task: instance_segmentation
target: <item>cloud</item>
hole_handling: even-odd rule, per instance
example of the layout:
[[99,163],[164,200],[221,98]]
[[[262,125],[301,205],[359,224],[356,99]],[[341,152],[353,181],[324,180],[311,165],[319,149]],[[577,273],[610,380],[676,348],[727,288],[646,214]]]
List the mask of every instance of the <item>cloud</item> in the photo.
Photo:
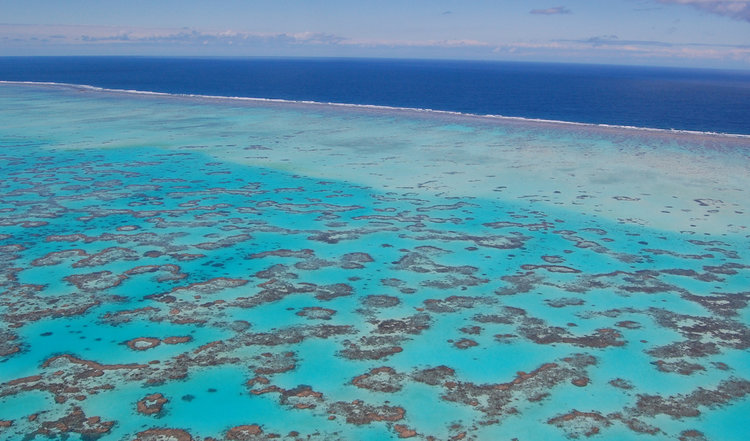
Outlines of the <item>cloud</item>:
[[[650,46],[673,47],[674,44],[665,42],[645,40],[622,40],[616,35],[601,35],[584,39],[570,40],[560,39],[559,42],[589,44],[595,48],[607,46],[642,46],[646,47]],[[691,46],[695,44],[687,44]]]
[[554,7],[543,9],[532,9],[529,14],[548,15],[568,14],[572,12],[567,8],[563,6],[557,6],[559,7]]
[[345,42],[346,38],[334,34],[314,32],[286,33],[263,33],[239,32],[228,30],[215,32],[209,31],[199,31],[191,28],[171,29],[127,27],[46,25],[16,25],[0,24],[0,38],[17,42],[32,41],[38,38],[54,39],[56,44],[90,45],[113,44],[131,45],[160,43],[162,44],[197,45],[245,45],[250,46],[262,44],[295,45],[305,44],[314,45],[335,45]]
[[707,12],[730,17],[736,19],[750,22],[750,0],[656,0],[660,3],[665,4],[675,4],[688,5]]
[[240,32],[229,30],[217,32],[196,30],[191,28],[173,29],[111,27],[97,26],[0,25],[0,39],[11,40],[18,42],[31,41],[37,38],[55,38],[59,44],[90,45],[116,44],[125,45],[134,45],[152,43],[187,46],[192,45],[212,45],[217,46],[230,44],[236,46],[294,46],[313,45],[337,47],[425,47],[446,48],[469,47],[488,47],[491,43],[469,39],[437,40],[421,40],[353,39],[334,34],[317,32],[279,33],[266,33]]
[[465,39],[449,40],[367,40],[352,39],[339,42],[339,45],[369,47],[388,47],[392,48],[399,47],[412,47],[435,48],[445,48],[494,47],[492,43],[476,40]]
[[605,62],[641,64],[663,64],[661,63],[705,66],[711,63],[735,63],[746,66],[750,63],[750,45],[717,45],[702,43],[677,44],[657,41],[621,40],[614,35],[606,35],[577,40],[557,40],[542,42],[519,42],[499,44],[494,47],[493,53],[511,55],[516,59],[534,59],[544,55],[548,57],[555,56],[562,60],[574,60],[597,63]]
[[51,54],[206,55],[368,56],[496,59],[540,61],[551,60],[602,63],[691,64],[701,66],[713,65],[720,67],[730,64],[744,68],[750,67],[750,45],[728,45],[701,43],[673,43],[658,41],[624,39],[612,34],[598,35],[580,39],[541,41],[488,41],[468,39],[402,39],[360,39],[319,32],[298,32],[258,33],[232,30],[212,31],[189,28],[155,28],[45,25],[18,25],[0,24],[0,55]]

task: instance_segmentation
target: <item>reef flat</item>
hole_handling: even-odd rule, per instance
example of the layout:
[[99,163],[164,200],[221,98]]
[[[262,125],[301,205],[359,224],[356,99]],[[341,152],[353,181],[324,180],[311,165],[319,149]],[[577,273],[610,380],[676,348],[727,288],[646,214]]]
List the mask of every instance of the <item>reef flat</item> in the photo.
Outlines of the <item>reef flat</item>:
[[398,109],[126,93],[57,85],[0,84],[0,424],[0,439],[203,440],[561,439],[744,440],[750,404],[750,200],[746,186],[750,170],[750,140],[746,137],[553,123]]

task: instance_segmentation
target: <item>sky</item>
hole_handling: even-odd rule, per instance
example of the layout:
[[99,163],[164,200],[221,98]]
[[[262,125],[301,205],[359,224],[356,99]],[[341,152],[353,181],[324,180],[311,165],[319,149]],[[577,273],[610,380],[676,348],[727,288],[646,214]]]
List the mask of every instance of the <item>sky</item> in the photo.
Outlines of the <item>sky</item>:
[[380,0],[376,1],[340,0],[65,0],[0,0],[0,55],[90,55],[358,57],[466,59],[707,67],[750,70],[750,0]]

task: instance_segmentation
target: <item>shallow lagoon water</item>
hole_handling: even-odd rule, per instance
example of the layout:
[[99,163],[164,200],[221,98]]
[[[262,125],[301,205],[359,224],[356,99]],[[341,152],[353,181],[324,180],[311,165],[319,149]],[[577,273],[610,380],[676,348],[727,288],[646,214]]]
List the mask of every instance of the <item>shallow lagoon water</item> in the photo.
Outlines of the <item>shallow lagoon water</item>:
[[1,232],[0,439],[285,439],[566,439],[571,438],[741,440],[750,396],[748,307],[750,274],[750,201],[745,185],[750,174],[750,139],[744,137],[567,124],[395,109],[127,93],[57,85],[1,84],[0,89]]

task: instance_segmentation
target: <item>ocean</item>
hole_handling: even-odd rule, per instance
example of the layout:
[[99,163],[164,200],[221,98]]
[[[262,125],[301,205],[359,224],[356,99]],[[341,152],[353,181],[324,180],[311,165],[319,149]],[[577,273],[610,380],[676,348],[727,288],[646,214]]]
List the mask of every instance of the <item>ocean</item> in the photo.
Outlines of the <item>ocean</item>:
[[0,440],[36,439],[173,441],[246,440],[566,440],[571,439],[746,440],[750,398],[750,208],[747,73],[650,68],[392,60],[279,60],[115,58],[3,58],[0,69]]
[[652,67],[467,61],[352,59],[155,58],[143,57],[32,57],[26,58],[0,57],[0,80],[72,83],[107,88],[185,94],[247,97],[432,109],[483,115],[494,115],[586,123],[740,134],[750,134],[750,72]]

